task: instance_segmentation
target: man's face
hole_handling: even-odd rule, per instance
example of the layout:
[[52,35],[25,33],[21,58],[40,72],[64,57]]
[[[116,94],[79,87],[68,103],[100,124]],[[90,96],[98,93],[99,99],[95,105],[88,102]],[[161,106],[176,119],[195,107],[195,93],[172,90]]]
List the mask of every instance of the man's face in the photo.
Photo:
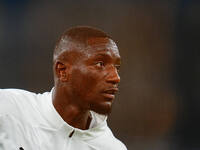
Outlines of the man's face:
[[101,114],[109,114],[111,110],[111,106],[115,97],[115,95],[118,90],[118,83],[120,82],[120,78],[118,72],[120,65],[120,57],[118,49],[116,45],[112,40],[105,38],[93,38],[88,40],[88,46],[82,51],[82,55],[77,62],[72,67],[71,75],[70,80],[70,85],[72,90],[72,94],[74,98],[76,103],[80,106],[81,109],[89,109]]

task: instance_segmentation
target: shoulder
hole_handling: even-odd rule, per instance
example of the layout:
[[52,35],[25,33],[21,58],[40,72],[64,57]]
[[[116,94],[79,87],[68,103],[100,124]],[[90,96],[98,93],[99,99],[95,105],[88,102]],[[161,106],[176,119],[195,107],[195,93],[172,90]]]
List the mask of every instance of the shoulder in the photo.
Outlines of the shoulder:
[[1,97],[9,99],[21,97],[19,96],[32,96],[37,95],[35,93],[20,89],[0,89],[0,98],[3,98]]
[[113,135],[113,134],[109,127],[107,126],[105,130],[104,129],[104,134],[103,134],[95,139],[94,139],[91,141],[90,142],[98,147],[103,150],[127,150],[127,149],[124,143],[123,143]]
[[36,94],[32,92],[27,91],[19,89],[0,89],[0,102],[1,106],[5,106],[9,107],[8,106],[17,108],[19,104],[23,106],[28,100],[30,105],[31,102],[30,99],[34,99],[32,98],[36,97]]
[[42,94],[38,94],[24,90],[20,89],[0,89],[0,115],[12,115],[18,117],[19,117],[22,115],[24,116],[35,112],[36,108],[40,106],[39,104],[41,97]]
[[30,104],[31,100],[35,100],[34,101],[38,99],[42,99],[40,98],[48,96],[50,92],[46,92],[41,94],[42,93],[36,93],[28,91],[21,89],[0,89],[0,104],[3,100],[4,101],[10,102],[9,101],[28,102],[29,102]]
[[114,136],[112,132],[108,126],[107,137],[108,135],[108,142],[112,143],[113,148],[117,150],[127,150],[127,149],[124,143]]

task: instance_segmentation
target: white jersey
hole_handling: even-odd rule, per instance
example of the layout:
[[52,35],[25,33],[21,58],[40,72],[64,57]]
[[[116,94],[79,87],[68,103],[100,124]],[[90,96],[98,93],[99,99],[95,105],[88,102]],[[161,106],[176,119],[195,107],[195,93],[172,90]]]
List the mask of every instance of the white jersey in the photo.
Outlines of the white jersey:
[[0,150],[126,150],[124,144],[114,137],[111,131],[107,125],[106,117],[93,112],[91,112],[92,116],[92,121],[88,130],[82,130],[71,126],[65,122],[57,112],[54,107],[52,103],[52,91],[41,94],[37,94],[22,90],[16,89],[0,89]]

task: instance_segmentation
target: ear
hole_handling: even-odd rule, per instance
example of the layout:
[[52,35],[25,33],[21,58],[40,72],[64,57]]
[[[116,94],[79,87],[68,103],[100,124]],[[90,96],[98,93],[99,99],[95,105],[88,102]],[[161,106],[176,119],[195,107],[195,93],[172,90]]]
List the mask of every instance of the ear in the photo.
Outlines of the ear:
[[57,76],[59,80],[63,82],[67,82],[68,81],[69,73],[69,65],[63,63],[58,61],[57,63],[56,61],[55,67],[55,71]]

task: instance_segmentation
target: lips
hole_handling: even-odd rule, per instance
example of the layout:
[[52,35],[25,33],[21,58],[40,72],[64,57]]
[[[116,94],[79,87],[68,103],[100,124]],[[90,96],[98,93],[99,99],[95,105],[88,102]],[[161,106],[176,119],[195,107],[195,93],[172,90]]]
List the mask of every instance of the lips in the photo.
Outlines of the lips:
[[118,88],[109,88],[111,89],[107,89],[103,91],[104,98],[105,97],[110,99],[114,99],[115,98],[115,94],[118,92]]
[[113,95],[117,93],[118,92],[118,88],[112,88],[110,89],[104,90],[104,93],[110,94],[114,94]]

